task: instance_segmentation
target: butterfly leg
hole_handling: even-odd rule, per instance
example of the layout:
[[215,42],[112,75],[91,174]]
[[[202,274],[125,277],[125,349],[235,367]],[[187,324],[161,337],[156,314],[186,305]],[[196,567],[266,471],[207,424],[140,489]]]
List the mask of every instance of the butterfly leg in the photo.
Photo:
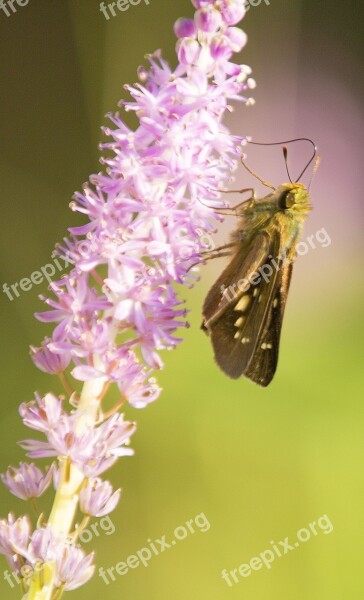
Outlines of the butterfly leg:
[[214,258],[219,258],[223,256],[230,255],[232,251],[225,252],[227,249],[236,246],[236,242],[232,242],[227,244],[226,244],[213,249],[204,251],[200,253],[200,255],[204,260],[208,260]]
[[[230,207],[215,209],[213,211],[224,216],[237,216],[237,211],[241,206],[255,198],[255,192],[254,188],[245,188],[240,190],[227,190],[222,193],[241,193],[250,192],[252,196],[234,206]],[[229,213],[225,212],[227,211],[232,211]]]
[[251,191],[251,197],[254,197],[255,193],[255,189],[253,188],[242,188],[244,189],[236,190],[219,190],[220,192],[225,193],[239,193],[241,194],[249,191],[250,193]]
[[205,257],[205,255],[202,256],[203,260],[204,261],[211,260],[217,258],[221,258],[227,256],[231,256],[231,252],[229,251],[225,251],[227,252],[220,252],[216,253],[212,252],[210,255]]
[[[205,252],[199,253],[204,262],[210,260],[217,258],[221,258],[227,256],[231,256],[231,250],[227,250],[236,245],[235,241],[234,243],[230,243]],[[201,262],[197,262],[189,267],[188,271],[194,267],[201,264]]]

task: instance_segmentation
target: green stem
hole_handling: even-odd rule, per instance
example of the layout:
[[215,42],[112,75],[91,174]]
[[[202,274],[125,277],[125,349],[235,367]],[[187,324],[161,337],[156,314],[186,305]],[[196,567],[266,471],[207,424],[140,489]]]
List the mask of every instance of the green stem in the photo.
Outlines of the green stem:
[[67,393],[71,396],[74,392],[74,391],[68,381],[64,372],[60,372],[58,375],[61,382],[66,392]]
[[82,521],[71,535],[72,535],[72,539],[74,542],[77,538],[87,526],[90,520],[90,516],[86,515],[85,515],[82,520]]
[[33,496],[30,500],[32,507],[37,518],[38,519],[40,515],[39,509],[38,508],[36,499]]
[[[61,480],[58,486],[48,522],[54,532],[69,536],[72,529],[78,505],[80,489],[85,478],[82,472],[65,457],[60,457],[61,465]],[[75,429],[78,434],[88,427],[93,427],[97,421],[99,412],[100,399],[103,393],[107,378],[100,378],[85,382],[82,391],[76,412],[76,422]],[[26,600],[51,600],[55,590],[55,564],[45,564],[42,570],[34,573]]]
[[62,585],[55,593],[53,597],[52,596],[52,600],[60,600],[63,594],[64,590],[64,586]]

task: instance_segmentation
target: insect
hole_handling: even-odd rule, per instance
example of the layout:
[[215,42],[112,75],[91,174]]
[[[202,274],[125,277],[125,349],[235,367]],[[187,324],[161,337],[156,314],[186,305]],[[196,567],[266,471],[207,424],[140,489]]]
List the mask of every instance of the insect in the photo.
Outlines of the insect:
[[[301,140],[309,141],[314,149],[312,157],[296,181],[292,181],[288,171],[287,146],[283,146],[283,151],[289,182],[276,187],[260,178],[241,160],[246,169],[273,192],[262,198],[256,198],[253,189],[239,190],[243,192],[251,191],[252,197],[229,210],[239,217],[239,223],[230,243],[216,250],[215,256],[231,255],[231,261],[209,291],[203,306],[203,322],[201,328],[210,336],[217,364],[230,377],[237,378],[243,375],[261,386],[268,386],[276,371],[282,322],[292,273],[292,265],[296,255],[295,248],[305,221],[311,209],[309,188],[298,182],[316,156],[312,177],[318,167],[315,143],[305,138],[278,143],[285,144]],[[277,145],[273,143],[257,145]]]

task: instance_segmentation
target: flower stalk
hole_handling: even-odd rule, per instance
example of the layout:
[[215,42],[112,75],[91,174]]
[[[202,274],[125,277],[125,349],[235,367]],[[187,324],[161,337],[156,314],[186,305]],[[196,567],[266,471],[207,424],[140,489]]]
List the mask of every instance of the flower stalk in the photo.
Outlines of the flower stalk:
[[[78,543],[78,537],[91,517],[98,518],[114,510],[121,496],[121,490],[113,491],[111,484],[101,477],[121,457],[133,455],[128,443],[136,428],[119,411],[128,404],[142,409],[158,398],[160,391],[153,373],[163,367],[161,350],[174,348],[182,341],[175,335],[179,328],[187,326],[185,308],[177,296],[176,283],[190,287],[197,281],[196,266],[203,263],[204,250],[211,247],[211,236],[221,218],[219,209],[224,206],[220,191],[226,188],[239,159],[244,137],[232,135],[221,121],[233,102],[253,103],[244,93],[255,86],[248,65],[238,65],[230,59],[245,46],[246,36],[236,25],[245,14],[245,0],[191,0],[196,10],[193,19],[180,19],[175,23],[177,66],[173,70],[158,52],[148,57],[149,68],[139,67],[137,84],[125,87],[132,99],[121,103],[122,109],[136,113],[139,124],[135,131],[128,128],[119,113],[108,115],[112,126],[103,129],[107,141],[100,146],[109,157],[100,159],[106,170],[91,177],[80,193],[76,193],[70,207],[85,216],[85,225],[69,228],[69,237],[56,247],[58,255],[73,265],[70,273],[50,285],[50,297],[40,296],[48,309],[35,315],[40,321],[54,323],[53,333],[43,341],[39,348],[31,347],[32,360],[41,371],[59,376],[69,401],[49,393],[21,405],[19,411],[25,425],[41,433],[44,439],[26,439],[18,442],[31,459],[50,457],[55,461],[44,473],[33,464],[10,467],[1,479],[13,494],[32,502],[46,491],[53,479],[55,498],[48,518],[42,514],[33,530],[29,517],[16,518],[11,514],[0,522],[0,552],[5,555],[12,570],[21,575],[25,591],[24,600],[59,600],[65,592],[78,588],[91,578],[95,569],[93,552],[87,556]],[[110,410],[104,410],[103,402],[114,387],[121,397]]]

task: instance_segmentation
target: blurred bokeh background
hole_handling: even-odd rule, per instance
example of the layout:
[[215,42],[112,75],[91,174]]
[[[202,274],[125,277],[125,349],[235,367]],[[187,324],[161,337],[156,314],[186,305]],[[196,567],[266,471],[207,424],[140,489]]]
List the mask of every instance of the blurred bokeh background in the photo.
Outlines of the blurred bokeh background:
[[[163,600],[250,598],[256,600],[359,600],[364,594],[362,574],[364,465],[362,360],[362,228],[364,140],[362,122],[363,4],[353,1],[324,3],[313,0],[273,0],[250,8],[242,25],[250,39],[239,60],[252,66],[257,83],[255,107],[238,107],[227,122],[236,133],[251,135],[257,141],[276,141],[302,136],[314,138],[323,160],[312,186],[313,208],[302,239],[324,228],[332,241],[325,248],[319,243],[296,263],[283,331],[278,372],[268,389],[260,389],[246,380],[230,381],[214,365],[209,341],[199,330],[202,301],[222,266],[218,260],[203,269],[201,281],[191,292],[181,291],[189,306],[191,327],[185,334],[185,341],[175,352],[165,355],[166,368],[158,377],[165,391],[155,404],[142,411],[128,409],[127,416],[139,422],[133,441],[136,457],[122,460],[110,475],[114,484],[124,488],[124,498],[112,517],[116,533],[95,538],[99,566],[109,568],[144,546],[149,538],[172,537],[173,530],[203,511],[211,526],[208,532],[193,534],[151,561],[149,568],[139,567],[106,586],[97,573],[91,583],[72,594],[80,600],[100,597]],[[97,0],[32,0],[9,18],[0,11],[1,88],[0,111],[1,228],[0,251],[0,283],[13,284],[48,262],[54,245],[77,220],[67,207],[73,193],[99,167],[97,146],[105,113],[113,110],[124,95],[123,84],[133,82],[145,54],[159,47],[174,64],[174,19],[193,14],[189,0],[151,0],[105,21]],[[1,292],[1,374],[0,471],[24,458],[16,441],[27,436],[16,411],[20,402],[30,400],[34,390],[60,392],[57,382],[35,370],[28,356],[28,345],[38,343],[47,331],[31,315],[41,307],[36,295],[46,289],[45,284],[34,288],[11,301]],[[318,535],[290,554],[229,588],[220,575],[223,568],[232,569],[268,548],[271,540],[282,540],[326,513],[335,527],[331,535]],[[277,184],[287,179],[280,148],[249,147],[249,163],[263,177]],[[289,160],[293,176],[301,171],[311,150],[302,144],[290,149]],[[0,515],[29,508],[0,488]],[[4,559],[0,561],[0,597],[20,598],[18,585],[13,589],[3,580]],[[238,187],[257,185],[242,168],[238,174]],[[224,240],[235,223],[228,218],[217,239]],[[52,498],[49,491],[42,504],[46,511]]]

